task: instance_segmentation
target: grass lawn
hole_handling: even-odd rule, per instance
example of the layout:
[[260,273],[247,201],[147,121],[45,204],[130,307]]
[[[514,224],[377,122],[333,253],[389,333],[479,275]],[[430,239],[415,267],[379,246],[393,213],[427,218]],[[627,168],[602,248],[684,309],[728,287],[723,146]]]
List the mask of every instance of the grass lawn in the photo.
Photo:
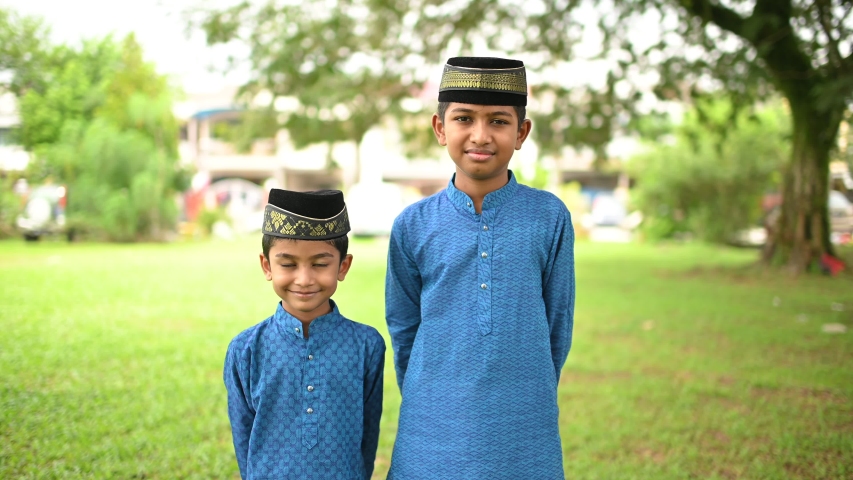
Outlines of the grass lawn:
[[[576,249],[578,280],[575,343],[560,382],[561,424],[566,474],[571,479],[853,479],[853,280],[818,277],[796,280],[746,269],[755,252],[695,246],[647,246],[580,243]],[[107,478],[126,479],[195,479],[239,478],[231,444],[221,372],[225,347],[234,334],[273,313],[277,299],[257,266],[259,238],[231,243],[188,243],[168,245],[112,245],[0,242],[0,479]],[[357,241],[352,248],[355,258],[352,272],[335,297],[346,316],[376,326],[384,335],[383,298],[385,242]],[[395,433],[399,396],[394,378],[389,341],[382,431],[375,478],[386,478]],[[841,323],[851,329],[841,335],[821,332],[825,323]]]

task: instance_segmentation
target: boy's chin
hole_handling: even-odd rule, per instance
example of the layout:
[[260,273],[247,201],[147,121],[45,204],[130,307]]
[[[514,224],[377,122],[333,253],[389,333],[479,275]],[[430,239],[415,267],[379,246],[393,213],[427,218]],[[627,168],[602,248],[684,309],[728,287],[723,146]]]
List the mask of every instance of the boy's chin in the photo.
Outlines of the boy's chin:
[[481,164],[468,165],[457,165],[458,172],[473,180],[489,180],[496,177],[508,175],[508,167],[502,167],[486,164]]
[[329,305],[329,298],[323,297],[321,298],[314,298],[305,300],[288,298],[289,299],[282,299],[283,304],[291,310],[306,314],[311,313],[328,305]]

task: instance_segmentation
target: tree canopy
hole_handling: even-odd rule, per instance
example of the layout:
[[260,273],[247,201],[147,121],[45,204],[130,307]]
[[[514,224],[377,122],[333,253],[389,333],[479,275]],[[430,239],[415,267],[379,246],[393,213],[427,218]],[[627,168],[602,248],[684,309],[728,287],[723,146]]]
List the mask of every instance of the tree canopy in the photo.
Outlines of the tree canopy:
[[[532,116],[537,123],[534,132],[543,152],[554,152],[566,143],[591,147],[601,162],[607,151],[603,148],[615,135],[629,132],[637,125],[636,118],[649,112],[649,86],[659,99],[686,100],[725,91],[733,103],[732,115],[773,94],[785,97],[792,112],[792,148],[782,184],[784,204],[778,232],[765,251],[765,259],[802,271],[811,261],[834,250],[829,240],[826,200],[829,156],[837,138],[838,128],[853,91],[853,57],[850,34],[853,24],[850,0],[535,0],[524,2],[489,0],[444,2],[429,0],[365,0],[292,2],[271,0],[257,3],[243,1],[229,8],[196,11],[211,43],[244,40],[251,48],[250,65],[255,77],[250,86],[263,86],[278,95],[297,95],[305,108],[320,117],[362,94],[370,104],[385,106],[421,85],[428,65],[439,65],[448,54],[498,52],[523,58],[532,71],[539,73],[536,98],[545,99]],[[565,62],[580,59],[605,63],[607,73],[589,84],[577,84]],[[370,83],[360,86],[356,64],[370,75]],[[595,41],[583,43],[589,34]]]
[[42,21],[0,9],[0,68],[11,79],[2,87],[18,96],[20,121],[17,133],[18,141],[34,155],[27,172],[31,183],[48,180],[65,184],[68,188],[67,222],[83,235],[120,241],[161,239],[166,231],[173,228],[177,217],[176,193],[187,187],[187,173],[178,164],[178,124],[172,112],[173,86],[144,59],[142,49],[132,34],[119,42],[110,37],[85,41],[78,47],[50,44]]

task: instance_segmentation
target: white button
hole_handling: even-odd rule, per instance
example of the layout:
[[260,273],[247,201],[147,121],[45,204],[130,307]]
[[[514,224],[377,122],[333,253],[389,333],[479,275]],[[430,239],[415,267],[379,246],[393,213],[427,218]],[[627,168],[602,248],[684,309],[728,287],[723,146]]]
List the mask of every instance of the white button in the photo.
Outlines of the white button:
[[300,328],[295,328],[295,332],[298,333],[300,333]]
[[314,356],[309,354],[308,356],[308,360],[313,360],[314,358]]
[[480,286],[483,290],[487,289],[487,285],[484,283]]
[[482,252],[481,257],[485,259],[486,257],[487,259],[488,255],[486,252]]
[[488,231],[489,229],[489,227],[485,225],[484,224],[483,229],[484,231]]
[[314,387],[309,385],[307,388],[308,391],[310,392],[314,391]]
[[308,408],[306,411],[307,414],[312,414],[314,412],[313,408]]
[[467,204],[468,207],[471,207],[471,203],[469,201]]

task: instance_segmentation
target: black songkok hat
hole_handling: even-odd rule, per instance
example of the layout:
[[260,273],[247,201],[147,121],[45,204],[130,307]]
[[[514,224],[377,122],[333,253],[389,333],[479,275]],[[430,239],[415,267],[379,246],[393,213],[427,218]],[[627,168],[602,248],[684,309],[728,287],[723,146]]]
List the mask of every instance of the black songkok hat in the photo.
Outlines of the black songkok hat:
[[489,105],[527,106],[527,91],[526,72],[523,62],[518,60],[488,57],[453,57],[448,60],[443,72],[437,101]]
[[269,202],[265,208],[262,230],[263,234],[284,238],[308,240],[323,240],[341,237],[346,235],[350,229],[343,193],[337,190],[324,190],[305,192],[300,192],[278,189],[271,189],[269,196]]

